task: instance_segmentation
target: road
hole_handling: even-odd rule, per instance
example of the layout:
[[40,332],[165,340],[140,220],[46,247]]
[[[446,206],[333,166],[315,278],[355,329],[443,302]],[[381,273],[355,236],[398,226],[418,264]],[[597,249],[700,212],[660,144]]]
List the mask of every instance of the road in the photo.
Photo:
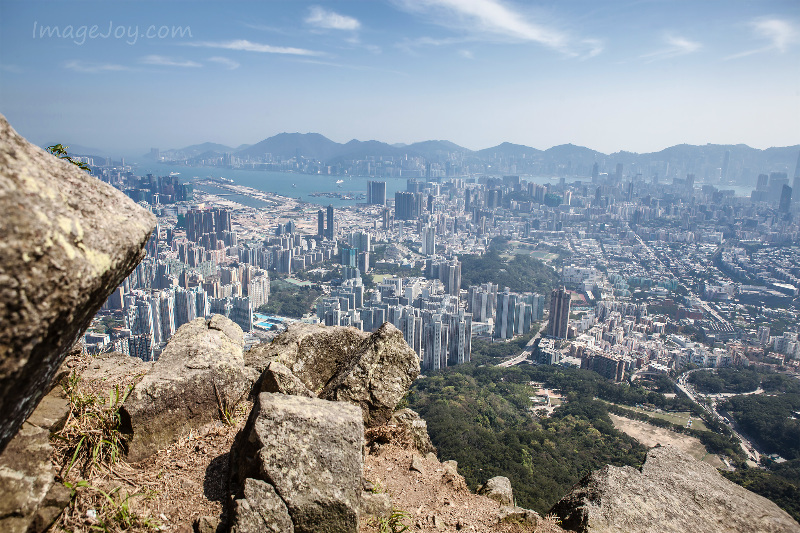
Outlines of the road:
[[749,460],[759,464],[761,454],[756,447],[755,444],[736,429],[733,420],[727,416],[721,415],[716,409],[716,401],[712,398],[709,405],[696,399],[702,395],[696,392],[692,386],[688,382],[688,376],[693,372],[706,369],[697,369],[688,371],[683,374],[678,378],[677,387],[693,401],[699,405],[715,419],[728,427],[734,436],[740,440],[741,445]]
[[498,364],[497,366],[505,368],[519,364],[527,360],[531,355],[535,341],[540,337],[542,332],[546,331],[549,321],[545,320],[536,335],[532,337],[525,347],[525,348],[519,355]]

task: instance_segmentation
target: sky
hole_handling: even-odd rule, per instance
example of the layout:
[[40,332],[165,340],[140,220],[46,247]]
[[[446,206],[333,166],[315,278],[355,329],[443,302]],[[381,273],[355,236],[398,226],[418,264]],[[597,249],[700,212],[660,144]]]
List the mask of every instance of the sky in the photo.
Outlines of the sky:
[[758,148],[800,144],[800,0],[642,0],[626,1],[564,0],[541,2],[515,0],[201,1],[4,1],[0,2],[0,111],[17,131],[36,144],[73,143],[120,155],[144,154],[153,146],[165,150],[208,141],[234,146],[253,143],[282,132],[318,132],[337,142],[374,139],[395,144],[443,138],[475,151],[508,141],[541,149],[570,142],[604,152],[653,152],[677,144],[746,144]]

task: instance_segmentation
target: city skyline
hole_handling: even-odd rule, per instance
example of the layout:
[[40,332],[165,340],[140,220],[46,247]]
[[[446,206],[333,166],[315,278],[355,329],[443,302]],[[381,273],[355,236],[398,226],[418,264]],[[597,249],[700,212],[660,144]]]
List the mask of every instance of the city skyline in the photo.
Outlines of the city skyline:
[[608,153],[619,151],[652,152],[677,144],[746,144],[760,149],[798,144],[795,117],[800,116],[800,6],[795,2],[668,2],[536,4],[490,0],[400,0],[385,2],[338,2],[202,3],[189,10],[180,2],[98,3],[5,2],[0,8],[0,100],[3,112],[19,132],[37,143],[73,143],[136,156],[155,146],[167,149],[211,141],[233,146],[255,142],[281,132],[319,132],[337,142],[377,139],[393,144],[444,138],[472,150],[509,142],[541,149],[571,143]]

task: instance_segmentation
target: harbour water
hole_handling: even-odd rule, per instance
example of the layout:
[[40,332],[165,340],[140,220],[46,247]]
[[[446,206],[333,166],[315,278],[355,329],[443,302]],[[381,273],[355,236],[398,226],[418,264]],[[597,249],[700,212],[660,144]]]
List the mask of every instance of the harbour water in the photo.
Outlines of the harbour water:
[[[365,203],[365,198],[358,199],[358,195],[365,195],[368,181],[378,179],[387,183],[386,191],[387,199],[392,199],[396,191],[405,191],[407,178],[378,178],[347,176],[333,176],[267,171],[228,169],[209,167],[188,167],[148,162],[136,166],[135,172],[139,175],[152,174],[162,176],[177,172],[181,181],[188,182],[193,179],[222,178],[233,180],[235,184],[302,200],[309,203],[324,206],[331,205],[335,207],[352,206],[358,203]],[[243,195],[231,195],[228,191],[205,185],[197,188],[203,191],[216,194],[223,193],[232,200],[251,207],[264,207],[262,202]],[[558,178],[524,176],[525,180],[543,184],[558,182]],[[734,189],[737,196],[749,196],[751,188],[739,186],[718,186],[723,189]],[[341,197],[319,196],[320,193],[331,195],[338,195]]]

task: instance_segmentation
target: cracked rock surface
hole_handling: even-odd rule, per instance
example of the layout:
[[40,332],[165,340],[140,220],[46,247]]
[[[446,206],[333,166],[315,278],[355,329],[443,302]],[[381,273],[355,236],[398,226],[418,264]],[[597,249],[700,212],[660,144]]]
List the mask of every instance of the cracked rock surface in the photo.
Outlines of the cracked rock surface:
[[140,461],[171,444],[194,429],[220,418],[222,410],[231,408],[249,393],[254,380],[252,372],[244,367],[243,348],[243,333],[240,327],[224,316],[214,315],[211,319],[198,318],[180,327],[150,370],[135,387],[120,410],[123,423],[123,431],[131,435],[128,445],[128,461]]
[[629,466],[621,467],[607,466],[589,475],[549,511],[559,516],[565,529],[581,532],[662,532],[689,531],[697,533],[750,532],[799,532],[800,525],[774,503],[726,479],[710,464],[699,461],[670,446],[651,448],[641,471]]
[[0,115],[0,256],[0,407],[0,452],[4,449],[47,391],[69,348],[85,329],[111,292],[122,282],[144,255],[144,246],[155,224],[155,217],[120,192],[69,163],[60,160],[28,142],[14,131],[4,117]]
[[[386,423],[392,415],[396,406],[420,372],[419,359],[403,338],[402,333],[390,323],[386,322],[373,333],[365,333],[350,327],[327,327],[318,325],[294,324],[270,343],[257,346],[245,354],[246,363],[261,373],[271,373],[270,364],[279,363],[286,368],[312,393],[323,399],[356,404],[361,407],[365,427],[375,427]],[[293,390],[305,391],[301,387],[293,386]],[[274,387],[269,390],[290,392]]]
[[276,524],[285,523],[287,510],[295,533],[324,532],[356,532],[358,528],[358,515],[361,503],[363,426],[361,412],[356,406],[313,398],[261,392],[257,398],[248,422],[232,450],[232,485],[237,491],[232,513],[233,528],[238,533],[251,533],[278,530]]

